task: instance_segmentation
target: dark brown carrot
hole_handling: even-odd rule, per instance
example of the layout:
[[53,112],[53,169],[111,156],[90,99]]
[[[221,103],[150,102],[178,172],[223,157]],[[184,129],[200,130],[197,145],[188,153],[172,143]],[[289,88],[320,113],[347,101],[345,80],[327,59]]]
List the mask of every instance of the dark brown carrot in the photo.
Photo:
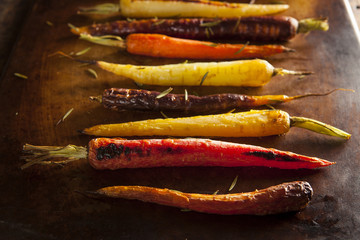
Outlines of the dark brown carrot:
[[[66,147],[54,147],[25,145],[23,150],[30,155],[25,158],[29,161],[22,167],[25,168],[35,164],[46,164],[56,162],[64,163],[64,157],[71,160],[84,158],[88,158],[90,165],[96,169],[102,170],[106,169],[137,168],[164,167],[205,166],[239,167],[254,166],[260,166],[287,169],[298,169],[305,168],[310,169],[328,166],[335,163],[321,159],[273,149],[268,149],[256,146],[240,144],[204,139],[158,139],[136,140],[113,139],[107,138],[98,138],[90,141],[88,149],[69,145]],[[60,157],[60,161],[55,159]]]
[[131,110],[174,111],[180,111],[201,113],[202,112],[216,112],[228,110],[236,108],[239,109],[248,109],[266,105],[278,104],[306,97],[315,96],[325,96],[337,90],[344,90],[342,89],[336,89],[323,94],[307,94],[294,96],[290,97],[286,95],[276,95],[252,96],[241,94],[232,94],[228,93],[224,94],[217,94],[205,96],[201,96],[187,95],[187,99],[184,94],[173,94],[169,93],[163,96],[160,95],[160,92],[144,90],[116,88],[105,89],[103,95],[98,97],[91,97],[91,99],[101,102],[105,108],[106,108],[118,111]]
[[80,38],[98,44],[119,47],[125,49],[130,53],[134,54],[154,57],[171,58],[196,59],[217,59],[221,60],[232,59],[257,58],[262,58],[285,52],[295,51],[280,45],[259,45],[237,44],[225,44],[194,40],[177,38],[159,34],[131,34],[126,37],[126,40],[119,39],[119,36],[102,36],[98,37],[85,34],[81,34]]
[[281,184],[252,192],[229,194],[220,194],[216,195],[189,193],[185,193],[173,190],[139,186],[115,186],[102,188],[95,191],[90,191],[83,193],[87,196],[97,198],[113,198],[132,199],[185,209],[206,213],[228,215],[242,214],[251,215],[265,215],[299,211],[304,208],[311,200],[313,193],[312,187],[308,182],[302,181],[296,181]]
[[254,41],[267,42],[286,41],[291,39],[298,33],[303,33],[314,30],[321,30],[325,31],[329,28],[326,19],[305,19],[299,21],[291,17],[283,16],[265,16],[261,17],[228,18],[214,19],[201,18],[185,19],[153,19],[129,21],[119,21],[76,28],[72,28],[72,32],[76,34],[88,34],[96,36],[107,35],[115,35],[123,37],[133,33],[157,33],[175,37],[191,39],[234,39],[240,41]]

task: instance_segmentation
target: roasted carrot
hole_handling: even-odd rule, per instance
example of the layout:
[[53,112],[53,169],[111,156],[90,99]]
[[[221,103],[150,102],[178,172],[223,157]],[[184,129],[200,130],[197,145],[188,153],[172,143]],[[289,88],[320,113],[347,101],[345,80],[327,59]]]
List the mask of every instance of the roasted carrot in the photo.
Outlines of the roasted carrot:
[[245,60],[214,62],[204,62],[188,63],[172,64],[157,66],[144,66],[125,64],[118,64],[101,61],[95,61],[96,65],[105,70],[123,77],[129,78],[141,84],[165,86],[197,86],[201,85],[206,86],[236,86],[259,87],[264,85],[270,81],[273,76],[280,75],[307,75],[311,72],[292,71],[279,68],[274,68],[270,63],[265,60],[257,59],[252,60]]
[[213,195],[207,194],[185,193],[173,190],[141,186],[115,186],[102,188],[95,191],[89,191],[84,193],[86,196],[96,198],[113,198],[132,199],[137,200],[186,209],[198,212],[227,215],[243,214],[250,215],[261,215],[276,214],[299,211],[307,206],[311,199],[313,194],[312,186],[307,182],[303,181],[296,181],[282,184],[251,192],[230,194]]
[[306,33],[315,30],[327,31],[329,27],[326,19],[306,19],[298,21],[294,18],[286,16],[265,16],[261,17],[226,18],[216,19],[199,18],[187,19],[153,19],[129,21],[124,20],[107,23],[95,24],[89,26],[79,27],[72,27],[73,34],[88,34],[93,36],[114,35],[124,37],[133,33],[152,33],[163,34],[169,36],[190,39],[221,39],[243,41],[273,42],[286,41],[290,40],[298,33]]
[[126,51],[133,54],[155,57],[191,59],[217,59],[221,60],[232,59],[257,58],[262,58],[285,52],[295,51],[280,45],[261,45],[235,44],[220,44],[211,42],[177,38],[159,34],[131,34],[126,37],[126,40],[122,40],[120,37],[114,36],[102,36],[98,37],[85,34],[81,34],[80,38],[98,44],[117,47],[128,50]]
[[247,112],[231,113],[212,115],[190,117],[178,118],[155,119],[116,124],[111,124],[99,125],[84,129],[82,133],[90,135],[111,137],[116,136],[158,136],[162,135],[169,136],[195,136],[218,137],[258,137],[283,134],[289,131],[291,127],[298,127],[307,129],[319,133],[349,139],[351,135],[341,130],[321,122],[312,119],[300,117],[290,117],[288,113],[280,110],[252,110]]
[[305,156],[289,152],[255,146],[203,139],[160,139],[132,140],[101,138],[97,138],[89,142],[88,148],[69,145],[65,147],[33,146],[28,144],[24,146],[24,151],[29,154],[26,158],[28,162],[22,167],[23,169],[35,164],[64,163],[78,159],[87,158],[90,165],[94,168],[100,170],[108,169],[112,170],[124,168],[176,167],[191,166],[211,166],[234,167],[260,166],[287,169],[298,169],[305,168],[310,169],[328,166],[335,163],[318,158]]
[[157,17],[161,18],[168,17],[229,17],[252,16],[258,16],[274,14],[284,11],[290,7],[286,4],[256,4],[234,3],[230,3],[217,1],[201,0],[124,0],[120,0],[120,4],[113,4],[107,3],[85,8],[80,8],[78,14],[86,15],[97,18],[120,15],[124,17],[145,18]]
[[198,96],[182,94],[163,94],[159,92],[153,91],[133,89],[114,88],[104,90],[102,96],[94,97],[90,97],[90,99],[98,101],[106,108],[118,111],[131,110],[173,111],[172,110],[178,111],[193,112],[197,113],[206,112],[214,112],[235,109],[248,109],[266,105],[279,104],[306,97],[315,96],[324,96],[341,89],[336,89],[323,94],[307,94],[294,96],[280,95],[251,96],[242,94],[233,94],[229,93],[223,94],[218,94],[203,96]]

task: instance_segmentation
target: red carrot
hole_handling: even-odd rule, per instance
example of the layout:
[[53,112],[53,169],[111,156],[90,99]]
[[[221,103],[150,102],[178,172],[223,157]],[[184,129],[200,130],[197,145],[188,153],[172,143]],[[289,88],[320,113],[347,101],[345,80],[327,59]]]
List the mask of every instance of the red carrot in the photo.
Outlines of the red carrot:
[[177,38],[159,34],[129,34],[125,41],[116,36],[106,36],[96,37],[86,34],[81,34],[80,38],[98,44],[119,47],[125,49],[130,53],[134,54],[154,57],[171,58],[194,59],[217,59],[221,60],[230,59],[258,58],[262,58],[285,52],[294,51],[281,45],[259,45],[237,44],[225,44]]
[[[206,139],[164,139],[132,140],[101,138],[90,140],[88,149],[71,145],[64,147],[43,147],[28,145],[23,146],[26,152],[34,155],[27,158],[29,162],[22,167],[22,169],[34,164],[47,164],[55,161],[47,161],[48,159],[57,157],[68,158],[71,160],[83,158],[88,158],[90,165],[99,170],[107,169],[136,168],[163,167],[204,166],[238,167],[255,166],[261,166],[285,169],[297,169],[306,168],[310,169],[328,166],[335,163],[321,159],[273,149],[268,149],[256,146],[217,141]],[[61,164],[65,160],[60,160]]]
[[306,207],[311,199],[313,192],[311,185],[303,180],[281,184],[252,192],[231,194],[211,195],[205,194],[185,193],[173,190],[139,186],[119,186],[107,187],[91,192],[89,191],[84,193],[86,196],[98,198],[116,198],[133,199],[186,209],[206,213],[228,215],[240,214],[255,215],[264,215],[298,211]]

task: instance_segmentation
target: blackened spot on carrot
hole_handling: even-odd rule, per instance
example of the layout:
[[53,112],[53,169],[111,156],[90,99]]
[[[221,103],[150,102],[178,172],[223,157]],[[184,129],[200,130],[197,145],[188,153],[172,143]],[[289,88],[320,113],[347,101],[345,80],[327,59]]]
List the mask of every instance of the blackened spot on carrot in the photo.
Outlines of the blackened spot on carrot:
[[121,155],[122,151],[123,153],[124,147],[123,145],[119,145],[116,152],[117,155]]
[[109,144],[109,145],[105,147],[103,146],[98,148],[97,151],[97,156],[96,154],[97,159],[101,161],[101,160],[114,158],[114,157],[118,155],[119,156],[121,155],[124,149],[124,146],[122,145],[117,146],[116,144],[112,143]]
[[284,155],[280,155],[272,152],[254,151],[249,151],[251,152],[243,153],[246,155],[260,157],[266,160],[282,161],[291,162],[296,162],[300,161],[299,159],[289,156]]
[[131,159],[131,154],[130,156],[132,149],[128,147],[125,147],[124,153],[126,158],[127,158],[128,161],[132,160]]
[[97,149],[97,153],[96,156],[97,160],[101,160],[99,161],[103,160],[104,156],[104,152],[105,148],[104,147],[100,147]]
[[149,149],[146,149],[146,155],[148,158],[151,154],[151,148],[147,148]]
[[161,146],[163,147],[159,147],[158,151],[163,153],[166,154],[179,154],[184,153],[185,149],[181,147],[165,147]]
[[129,147],[125,147],[124,153],[126,156],[130,154],[131,153],[131,149]]
[[137,147],[136,147],[134,149],[133,147],[133,152],[137,153],[139,156],[143,156],[143,150],[141,148]]

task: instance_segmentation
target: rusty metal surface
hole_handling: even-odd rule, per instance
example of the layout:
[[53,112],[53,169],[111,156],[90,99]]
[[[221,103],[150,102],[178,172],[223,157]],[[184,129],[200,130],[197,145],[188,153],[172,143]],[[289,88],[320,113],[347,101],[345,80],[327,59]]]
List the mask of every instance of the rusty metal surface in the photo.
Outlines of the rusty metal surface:
[[[309,70],[316,73],[306,78],[288,77],[276,77],[266,86],[257,89],[225,87],[221,88],[203,87],[187,88],[190,93],[194,91],[201,95],[212,93],[228,92],[252,94],[280,94],[295,95],[310,92],[325,92],[338,87],[354,89],[355,93],[337,92],[329,96],[299,100],[279,107],[292,115],[314,118],[353,133],[352,139],[346,141],[319,135],[300,129],[292,129],[284,136],[260,138],[224,139],[228,141],[260,145],[323,158],[338,163],[326,169],[311,171],[294,171],[260,168],[175,168],[133,169],[113,171],[95,171],[83,160],[63,166],[37,166],[21,171],[20,167],[24,162],[19,158],[23,143],[39,145],[86,145],[90,137],[78,134],[77,130],[100,123],[121,122],[162,117],[160,113],[125,112],[121,113],[111,112],[90,101],[87,97],[99,95],[107,87],[136,87],[130,80],[121,78],[114,84],[109,81],[117,77],[91,66],[100,76],[96,80],[85,70],[89,67],[52,54],[57,51],[77,52],[91,46],[91,51],[83,55],[82,59],[98,59],[120,63],[143,64],[157,64],[183,62],[175,59],[168,60],[134,56],[112,48],[93,45],[79,40],[68,31],[67,22],[79,26],[92,23],[92,20],[75,15],[78,5],[91,5],[97,1],[69,1],[37,0],[26,22],[0,82],[0,130],[0,192],[0,230],[4,239],[132,239],[289,239],[358,239],[360,235],[360,187],[359,130],[360,102],[359,98],[360,54],[359,41],[355,35],[343,2],[338,0],[298,1],[288,1],[291,7],[285,14],[301,19],[306,17],[329,16],[330,29],[327,33],[316,32],[298,36],[285,45],[295,49],[296,53],[288,53],[267,59],[275,66],[297,70]],[[128,200],[100,201],[87,198],[76,192],[90,190],[112,185],[141,185],[174,189],[186,192],[211,193],[215,192],[226,193],[236,175],[238,180],[233,192],[251,191],[288,181],[299,180],[309,181],[314,190],[314,199],[303,212],[262,217],[246,216],[221,216],[182,211],[178,209]],[[75,109],[66,120],[57,126],[58,120],[71,108]],[[28,79],[14,77],[15,72],[27,75]],[[151,87],[151,89],[162,91],[167,87]],[[185,89],[178,87],[173,92],[181,93]],[[184,116],[180,113],[173,113],[169,116]],[[52,22],[54,26],[47,26],[46,21]]]

